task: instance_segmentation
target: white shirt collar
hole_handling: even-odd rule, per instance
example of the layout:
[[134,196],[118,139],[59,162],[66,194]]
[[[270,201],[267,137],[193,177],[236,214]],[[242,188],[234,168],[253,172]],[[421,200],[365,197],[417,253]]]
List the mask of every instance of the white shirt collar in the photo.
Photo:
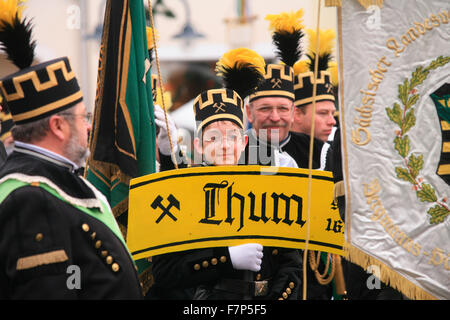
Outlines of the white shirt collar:
[[30,150],[46,156],[49,158],[56,160],[61,163],[71,167],[72,172],[76,170],[80,167],[72,161],[63,156],[53,152],[47,149],[31,144],[18,141],[15,141],[15,150],[21,152],[21,150],[16,148],[16,147]]

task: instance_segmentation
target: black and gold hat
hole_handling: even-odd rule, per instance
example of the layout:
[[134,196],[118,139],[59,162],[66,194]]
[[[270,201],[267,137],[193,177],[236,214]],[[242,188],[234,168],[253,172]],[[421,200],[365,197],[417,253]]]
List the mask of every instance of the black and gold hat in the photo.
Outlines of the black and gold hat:
[[265,62],[263,58],[254,51],[246,48],[240,48],[231,50],[224,54],[217,63],[216,68],[217,74],[222,78],[225,88],[207,90],[196,97],[194,101],[194,109],[195,119],[197,123],[197,132],[199,132],[208,125],[215,121],[228,120],[237,124],[240,128],[244,128],[243,117],[244,99],[250,94],[255,91],[258,86],[264,79],[265,67]]
[[0,80],[0,87],[10,109],[13,119],[16,124],[23,124],[38,120],[69,108],[82,101],[83,96],[74,73],[67,57],[63,57],[30,67],[21,70]]
[[284,97],[294,101],[294,75],[293,66],[296,61],[300,59],[302,52],[300,42],[303,36],[303,10],[301,9],[296,12],[287,12],[275,15],[267,15],[266,20],[270,21],[270,25],[269,29],[273,30],[272,37],[272,41],[276,48],[276,53],[282,64],[268,64],[266,67],[265,79],[258,88],[256,92],[250,96],[250,102],[262,97]]
[[258,88],[256,92],[249,96],[249,100],[252,101],[262,97],[284,97],[294,101],[294,87],[293,83],[294,77],[294,73],[293,68],[287,65],[269,64],[266,67],[266,73],[264,77],[265,79],[262,83]]
[[[328,101],[335,102],[335,97],[333,83],[336,81],[332,75],[331,64],[331,57],[333,43],[335,36],[335,31],[331,29],[327,30],[320,30],[319,37],[319,55],[316,54],[316,32],[312,30],[307,30],[309,37],[308,60],[303,60],[299,61],[294,64],[294,83],[295,101],[294,105],[297,107],[303,107],[313,102],[313,94],[314,82],[316,85],[316,90],[315,101]],[[315,60],[317,56],[318,60],[318,69],[317,80],[314,76]]]
[[[6,112],[2,111],[0,113],[0,127],[1,125],[0,134],[0,141],[2,141],[2,142],[11,135],[11,130],[14,125],[14,123],[12,119],[12,116],[10,112]],[[0,99],[1,100],[1,96]],[[0,102],[1,105],[1,101]]]
[[0,39],[1,49],[7,53],[9,59],[21,70],[0,80],[0,89],[7,103],[13,119],[16,124],[23,124],[35,121],[69,108],[82,101],[82,93],[67,56],[32,66],[34,55],[35,42],[31,40],[32,26],[30,22],[25,19],[21,20],[21,2],[16,2],[20,4],[15,7],[7,4],[4,9],[0,4],[0,10],[4,10],[0,18]]
[[233,122],[241,128],[244,128],[243,119],[243,101],[236,91],[224,88],[212,89],[205,91],[198,95],[194,101],[194,107],[195,119],[198,123],[197,128],[198,132],[208,125],[215,121],[224,120],[228,120]]

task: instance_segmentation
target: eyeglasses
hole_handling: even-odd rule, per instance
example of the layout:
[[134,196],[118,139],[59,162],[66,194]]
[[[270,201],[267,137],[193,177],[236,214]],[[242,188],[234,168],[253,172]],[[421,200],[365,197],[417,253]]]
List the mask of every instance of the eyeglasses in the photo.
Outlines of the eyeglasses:
[[274,107],[270,106],[260,106],[255,108],[255,111],[262,114],[267,115],[271,114],[275,109],[279,115],[285,116],[290,114],[292,110],[291,106],[285,106],[281,105],[283,106],[278,106]]
[[66,116],[70,116],[75,117],[80,116],[78,117],[83,117],[85,122],[87,123],[91,123],[93,116],[91,112],[87,112],[89,113],[81,114],[63,113],[61,113],[61,115]]
[[221,134],[211,135],[204,136],[203,141],[206,143],[222,143],[224,138],[227,142],[228,143],[235,143],[240,139],[242,139],[242,135],[238,133],[230,133],[223,136]]

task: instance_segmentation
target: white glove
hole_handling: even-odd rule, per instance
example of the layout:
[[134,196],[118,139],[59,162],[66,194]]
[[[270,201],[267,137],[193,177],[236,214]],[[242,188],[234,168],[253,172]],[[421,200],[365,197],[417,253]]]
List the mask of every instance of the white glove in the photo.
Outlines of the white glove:
[[260,270],[263,256],[263,246],[259,244],[255,243],[249,243],[241,245],[228,247],[229,252],[231,261],[234,269],[239,270],[248,270],[256,272]]
[[[159,105],[154,105],[154,109],[155,123],[160,129],[158,136],[158,143],[160,152],[165,155],[170,155],[171,153],[170,144],[167,131],[165,118],[164,111]],[[177,149],[178,138],[177,129],[175,123],[168,113],[167,115],[168,127],[169,127],[172,143],[174,147],[174,151],[178,150]]]

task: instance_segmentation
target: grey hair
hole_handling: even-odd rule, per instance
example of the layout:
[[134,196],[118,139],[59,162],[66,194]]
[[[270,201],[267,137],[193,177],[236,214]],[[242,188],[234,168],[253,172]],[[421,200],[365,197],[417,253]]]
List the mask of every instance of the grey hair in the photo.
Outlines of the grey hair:
[[11,130],[14,141],[20,141],[25,143],[29,143],[36,142],[42,140],[46,136],[49,129],[49,118],[55,115],[61,116],[67,119],[69,114],[73,114],[74,107],[59,112],[39,120],[24,124],[16,125]]

